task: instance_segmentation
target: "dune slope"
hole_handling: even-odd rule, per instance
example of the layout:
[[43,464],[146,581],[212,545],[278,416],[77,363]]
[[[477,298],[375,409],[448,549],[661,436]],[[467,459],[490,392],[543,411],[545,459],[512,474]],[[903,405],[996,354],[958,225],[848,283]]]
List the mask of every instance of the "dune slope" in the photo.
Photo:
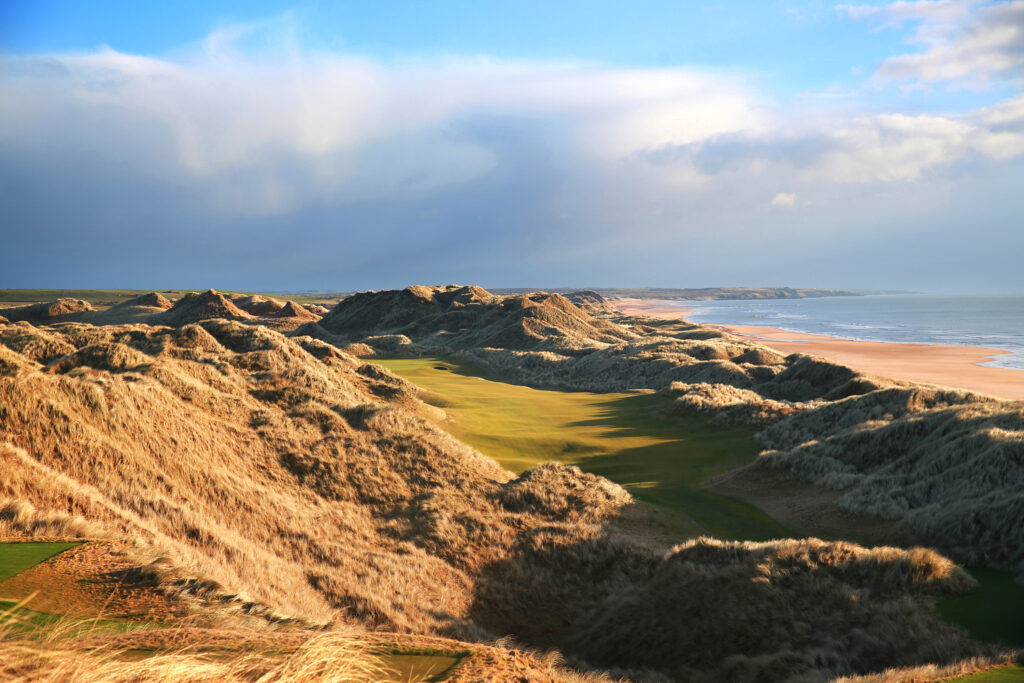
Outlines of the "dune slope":
[[[651,675],[717,680],[739,671],[778,681],[800,673],[817,676],[864,673],[894,666],[952,662],[987,651],[938,619],[929,605],[936,597],[963,591],[972,581],[951,562],[930,550],[865,549],[849,544],[808,540],[739,545],[705,538],[661,550],[633,538],[645,512],[620,486],[572,467],[547,464],[514,476],[417,416],[422,407],[403,380],[308,336],[289,337],[243,322],[218,319],[172,327],[136,325],[96,327],[75,322],[41,329],[23,323],[0,325],[0,495],[9,499],[0,516],[3,534],[82,533],[82,519],[97,533],[140,539],[139,561],[170,590],[221,600],[253,614],[352,624],[379,631],[446,635],[477,642],[508,634],[537,647],[559,646],[580,664]],[[733,638],[708,638],[707,633],[739,633]],[[850,614],[857,615],[857,630],[846,625]]]
[[382,356],[417,353],[454,354],[526,385],[593,391],[618,391],[641,388],[663,391],[675,396],[677,408],[762,427],[759,437],[768,449],[746,474],[750,482],[781,474],[836,491],[839,506],[848,512],[893,521],[893,539],[904,544],[925,543],[948,553],[961,562],[1024,573],[1024,404],[957,390],[867,376],[839,364],[800,354],[785,355],[746,339],[683,321],[633,317],[580,308],[559,295],[538,294],[497,297],[477,288],[448,287],[365,293],[343,301],[319,323],[299,329],[339,344],[359,344]]

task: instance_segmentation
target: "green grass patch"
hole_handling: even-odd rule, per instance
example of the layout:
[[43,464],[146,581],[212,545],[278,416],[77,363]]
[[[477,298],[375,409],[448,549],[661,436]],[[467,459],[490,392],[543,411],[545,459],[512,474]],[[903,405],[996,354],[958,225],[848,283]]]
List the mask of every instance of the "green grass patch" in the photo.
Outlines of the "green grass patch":
[[28,303],[51,302],[61,298],[68,298],[84,300],[94,304],[117,303],[133,298],[138,295],[147,293],[152,290],[129,290],[125,289],[109,290],[83,289],[0,289],[0,302],[7,303]]
[[1016,665],[1010,665],[1005,667],[1001,667],[978,673],[952,679],[950,681],[976,683],[1019,683],[1024,682],[1024,667]]
[[7,600],[0,600],[0,632],[32,637],[46,637],[55,629],[59,629],[61,634],[70,637],[79,637],[87,635],[97,635],[163,628],[162,624],[116,619],[87,618],[37,611],[25,607],[19,602]]
[[1024,646],[1024,586],[1015,582],[1013,574],[985,569],[968,569],[979,582],[979,587],[972,592],[944,600],[938,604],[938,612],[949,622],[962,626],[976,639],[1020,648]]
[[436,682],[446,680],[454,668],[471,654],[467,651],[449,651],[426,649],[421,650],[417,649],[407,650],[403,649],[385,653],[381,655],[382,664],[388,669],[390,674],[387,680],[396,682],[415,681]]
[[79,542],[11,542],[9,543],[0,543],[0,582],[4,581],[29,568],[80,544]]
[[760,449],[750,429],[715,425],[699,417],[666,416],[669,398],[647,393],[598,393],[543,390],[501,382],[470,366],[437,358],[374,360],[425,390],[422,399],[444,408],[452,420],[444,426],[450,433],[517,473],[547,461],[563,462],[608,478],[626,487],[639,499],[681,512],[701,526],[681,520],[675,530],[684,535],[694,535],[704,530],[726,538],[753,540],[792,536],[790,531],[754,506],[700,489],[700,482],[754,461]]
[[[684,513],[686,517],[673,526],[673,531],[685,536],[701,532],[691,519],[716,536],[744,540],[757,540],[794,535],[754,506],[700,489],[700,482],[754,461],[760,449],[750,429],[719,426],[697,416],[667,416],[664,411],[670,400],[654,394],[573,392],[535,389],[503,382],[479,368],[436,358],[375,360],[423,389],[422,400],[443,408],[452,420],[444,425],[450,433],[517,473],[549,460],[573,464],[623,485],[639,499]],[[1015,583],[1011,574],[987,570],[970,570],[981,585],[976,591],[941,602],[938,611],[948,622],[964,627],[975,639],[1024,648],[1024,586]]]

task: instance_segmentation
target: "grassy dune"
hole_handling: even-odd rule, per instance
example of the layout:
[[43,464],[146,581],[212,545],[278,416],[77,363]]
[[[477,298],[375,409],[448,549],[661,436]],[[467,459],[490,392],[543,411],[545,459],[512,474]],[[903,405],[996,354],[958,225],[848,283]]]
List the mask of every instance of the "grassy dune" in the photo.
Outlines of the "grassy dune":
[[[410,383],[309,336],[284,337],[276,331],[236,321],[208,320],[178,326],[0,325],[0,495],[0,534],[71,538],[70,528],[87,525],[132,545],[130,568],[137,576],[243,623],[265,619],[283,627],[253,637],[268,647],[275,638],[309,639],[303,623],[351,625],[369,638],[421,647],[425,638],[451,648],[454,635],[473,653],[452,675],[462,680],[491,680],[494,660],[511,680],[574,680],[528,652],[481,646],[507,634],[528,647],[558,648],[582,667],[680,680],[707,681],[831,677],[923,666],[955,667],[954,675],[993,662],[990,652],[944,624],[930,607],[934,600],[966,591],[971,579],[947,559],[927,549],[867,548],[812,539],[751,543],[697,537],[668,549],[636,534],[661,513],[635,502],[614,482],[557,462],[538,465],[516,476],[422,418],[432,412]],[[753,459],[756,446],[743,428],[658,417],[661,398],[647,394],[577,395],[574,409],[558,403],[568,394],[531,390],[474,377],[471,369],[428,360],[425,368],[470,395],[437,384],[427,398],[448,408],[470,442],[474,414],[484,437],[497,428],[537,459],[576,462],[627,481],[639,495],[692,513],[696,523],[723,536],[774,535],[758,510],[707,497],[697,482]],[[0,657],[32,668],[84,662],[75,643],[13,643]],[[256,678],[250,659],[220,672],[200,671],[204,678]],[[116,641],[136,647],[168,632],[155,629]],[[511,331],[541,329],[524,314]],[[465,399],[490,418],[457,406]]]
[[[667,399],[653,394],[601,393],[540,390],[489,379],[485,370],[436,358],[379,360],[381,364],[427,391],[422,398],[444,409],[452,420],[444,425],[452,434],[518,472],[549,460],[572,464],[620,483],[641,499],[679,510],[714,534],[737,539],[758,539],[787,534],[786,529],[757,509],[724,496],[713,495],[699,488],[700,481],[752,461],[759,450],[749,429],[712,425],[696,416],[667,419],[660,413]],[[942,602],[939,611],[947,621],[965,627],[976,639],[1016,646],[1024,645],[1024,593],[1009,574],[975,569],[980,589]],[[680,524],[676,532],[697,532]]]
[[[20,304],[55,301],[63,298],[80,299],[100,307],[123,302],[152,290],[116,289],[0,289],[0,308],[5,304]],[[333,298],[319,295],[288,294],[287,298],[301,304],[314,303],[334,300]],[[195,289],[163,290],[164,296],[173,301],[188,293],[204,291]],[[256,292],[221,290],[225,294],[235,296],[259,295],[285,298],[279,294],[269,294]]]
[[750,428],[716,426],[699,417],[676,417],[667,421],[661,412],[670,399],[650,394],[570,392],[537,389],[488,379],[481,371],[468,365],[432,358],[376,360],[380,364],[426,390],[424,400],[444,408],[453,419],[444,425],[452,434],[517,473],[549,460],[575,465],[623,485],[638,498],[682,512],[697,524],[681,524],[677,531],[691,535],[703,531],[739,540],[760,540],[792,535],[789,531],[754,506],[700,489],[699,482],[753,461],[759,450]]

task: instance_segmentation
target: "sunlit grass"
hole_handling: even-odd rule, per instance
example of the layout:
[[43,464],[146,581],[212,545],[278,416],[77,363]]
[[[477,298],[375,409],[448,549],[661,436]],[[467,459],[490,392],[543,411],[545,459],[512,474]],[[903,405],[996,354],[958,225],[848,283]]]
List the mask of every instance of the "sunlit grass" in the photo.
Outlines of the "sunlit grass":
[[958,682],[971,683],[1017,683],[1024,682],[1024,667],[1016,665],[996,668],[991,670],[956,678],[950,680],[950,683]]
[[478,370],[463,364],[435,358],[375,360],[425,390],[423,399],[444,408],[451,419],[443,426],[454,435],[517,473],[546,461],[564,462],[606,477],[627,487],[637,498],[679,511],[697,523],[681,524],[680,533],[695,534],[705,531],[732,539],[760,540],[791,535],[787,529],[750,504],[702,490],[700,482],[753,461],[760,449],[749,428],[713,425],[701,417],[666,416],[667,398],[652,394],[569,392],[537,389],[488,379]]
[[78,542],[13,542],[5,543],[0,541],[0,583],[25,570],[30,568],[79,544]]
[[[703,418],[665,415],[666,399],[652,394],[570,392],[534,389],[489,378],[479,368],[436,358],[375,360],[425,390],[421,398],[443,408],[451,419],[443,425],[449,432],[517,473],[547,460],[574,464],[626,486],[636,498],[678,510],[713,534],[733,539],[754,540],[793,534],[753,506],[700,489],[702,481],[753,461],[760,449],[749,429],[713,425]],[[947,621],[968,629],[974,638],[1016,646],[1024,645],[1024,589],[1008,573],[971,570],[980,583],[979,589],[940,604],[940,612]],[[681,534],[700,533],[700,527],[682,522],[674,529]]]

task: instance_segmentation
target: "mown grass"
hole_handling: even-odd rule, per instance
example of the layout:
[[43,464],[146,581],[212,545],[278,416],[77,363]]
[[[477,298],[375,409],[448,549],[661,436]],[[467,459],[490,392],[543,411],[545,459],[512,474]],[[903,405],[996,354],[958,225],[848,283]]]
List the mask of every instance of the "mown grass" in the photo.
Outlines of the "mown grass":
[[13,542],[9,543],[0,543],[0,583],[15,575],[67,550],[78,545],[78,542]]
[[583,470],[604,476],[628,488],[637,498],[681,512],[697,524],[680,522],[678,531],[691,535],[704,531],[732,539],[755,540],[792,536],[789,530],[752,505],[700,489],[702,481],[753,461],[760,449],[749,428],[716,426],[699,417],[666,417],[663,411],[669,404],[668,399],[652,394],[570,392],[538,389],[492,380],[472,366],[435,358],[374,360],[425,390],[423,399],[444,408],[452,419],[444,425],[452,434],[517,473],[543,462],[554,461],[577,465]]
[[1014,576],[1009,573],[983,569],[969,569],[970,573],[979,581],[979,587],[970,593],[945,600],[938,605],[939,612],[946,620],[964,627],[974,638],[988,642],[995,642],[1024,649],[1024,587],[1014,581]]
[[1016,665],[1009,665],[1011,666],[996,668],[991,670],[956,678],[950,680],[950,683],[968,682],[971,683],[1019,683],[1024,681],[1024,667]]

